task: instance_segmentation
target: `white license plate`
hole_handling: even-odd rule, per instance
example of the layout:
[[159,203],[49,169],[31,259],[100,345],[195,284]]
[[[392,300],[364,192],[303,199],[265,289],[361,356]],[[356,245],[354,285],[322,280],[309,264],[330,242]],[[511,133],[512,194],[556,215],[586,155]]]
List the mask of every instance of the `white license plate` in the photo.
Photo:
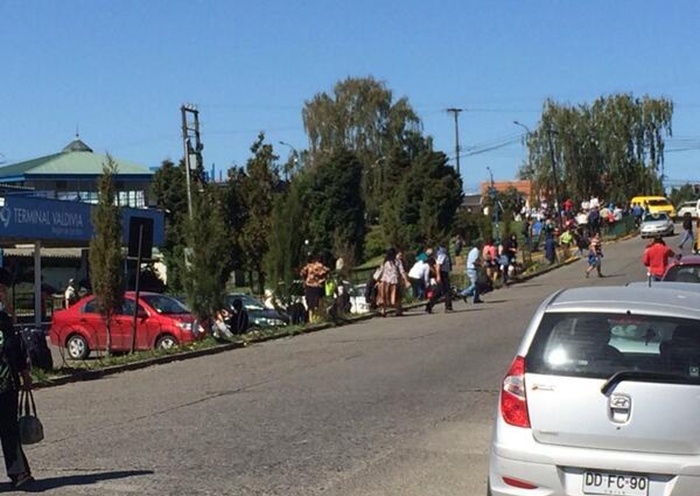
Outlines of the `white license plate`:
[[583,494],[607,495],[624,496],[648,496],[649,480],[647,476],[624,474],[585,471],[583,475]]

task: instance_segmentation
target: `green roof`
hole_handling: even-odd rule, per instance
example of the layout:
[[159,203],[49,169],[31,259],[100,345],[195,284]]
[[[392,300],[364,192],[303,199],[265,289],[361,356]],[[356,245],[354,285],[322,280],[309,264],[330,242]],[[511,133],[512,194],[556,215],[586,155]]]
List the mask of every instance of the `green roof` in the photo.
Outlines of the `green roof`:
[[[107,165],[107,156],[94,153],[91,148],[77,138],[65,147],[62,152],[0,167],[0,179],[10,177],[40,175],[101,175],[103,171],[103,165]],[[112,157],[117,167],[117,173],[127,175],[150,175],[154,174],[146,167]]]

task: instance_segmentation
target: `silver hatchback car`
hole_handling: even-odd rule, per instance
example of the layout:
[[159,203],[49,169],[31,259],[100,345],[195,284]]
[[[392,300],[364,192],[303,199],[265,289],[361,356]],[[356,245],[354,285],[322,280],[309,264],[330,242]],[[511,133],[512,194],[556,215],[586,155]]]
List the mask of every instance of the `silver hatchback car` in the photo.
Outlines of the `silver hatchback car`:
[[544,301],[533,317],[502,383],[491,442],[488,494],[494,496],[545,495],[700,496],[700,292],[639,286],[577,288],[557,292]]

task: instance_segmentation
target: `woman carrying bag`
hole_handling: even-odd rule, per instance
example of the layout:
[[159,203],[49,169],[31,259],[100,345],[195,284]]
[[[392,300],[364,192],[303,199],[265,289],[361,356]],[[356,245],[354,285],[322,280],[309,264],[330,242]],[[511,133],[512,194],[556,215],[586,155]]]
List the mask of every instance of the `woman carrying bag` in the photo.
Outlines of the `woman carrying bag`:
[[0,437],[7,473],[12,482],[13,489],[20,488],[33,481],[29,465],[21,445],[18,421],[19,399],[19,389],[29,391],[32,386],[32,379],[30,373],[30,366],[22,339],[14,329],[12,319],[8,313],[3,310],[0,314]]

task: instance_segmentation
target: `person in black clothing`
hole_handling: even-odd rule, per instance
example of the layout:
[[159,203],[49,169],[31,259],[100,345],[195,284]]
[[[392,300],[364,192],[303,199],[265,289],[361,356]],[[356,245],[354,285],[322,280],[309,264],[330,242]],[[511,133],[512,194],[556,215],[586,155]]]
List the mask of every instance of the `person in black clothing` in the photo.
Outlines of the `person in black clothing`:
[[21,445],[18,422],[19,394],[20,389],[30,389],[32,385],[32,379],[30,373],[30,367],[23,341],[14,328],[12,318],[6,311],[0,311],[0,437],[7,473],[11,480],[13,488],[20,488],[33,481],[29,465]]
[[235,334],[240,334],[245,333],[249,326],[249,316],[247,310],[243,306],[242,302],[238,297],[232,301],[232,311],[230,317],[230,324],[231,331]]
[[517,236],[515,234],[511,234],[509,238],[503,243],[503,263],[502,272],[503,286],[507,285],[510,277],[514,274],[515,270],[516,257],[518,248]]
[[439,246],[437,250],[437,255],[432,265],[429,257],[428,263],[434,268],[435,277],[437,285],[431,297],[427,303],[425,309],[425,313],[432,313],[433,308],[440,298],[444,298],[445,308],[445,312],[451,312],[453,309],[451,295],[450,275],[451,269],[451,260],[447,251],[443,246]]

